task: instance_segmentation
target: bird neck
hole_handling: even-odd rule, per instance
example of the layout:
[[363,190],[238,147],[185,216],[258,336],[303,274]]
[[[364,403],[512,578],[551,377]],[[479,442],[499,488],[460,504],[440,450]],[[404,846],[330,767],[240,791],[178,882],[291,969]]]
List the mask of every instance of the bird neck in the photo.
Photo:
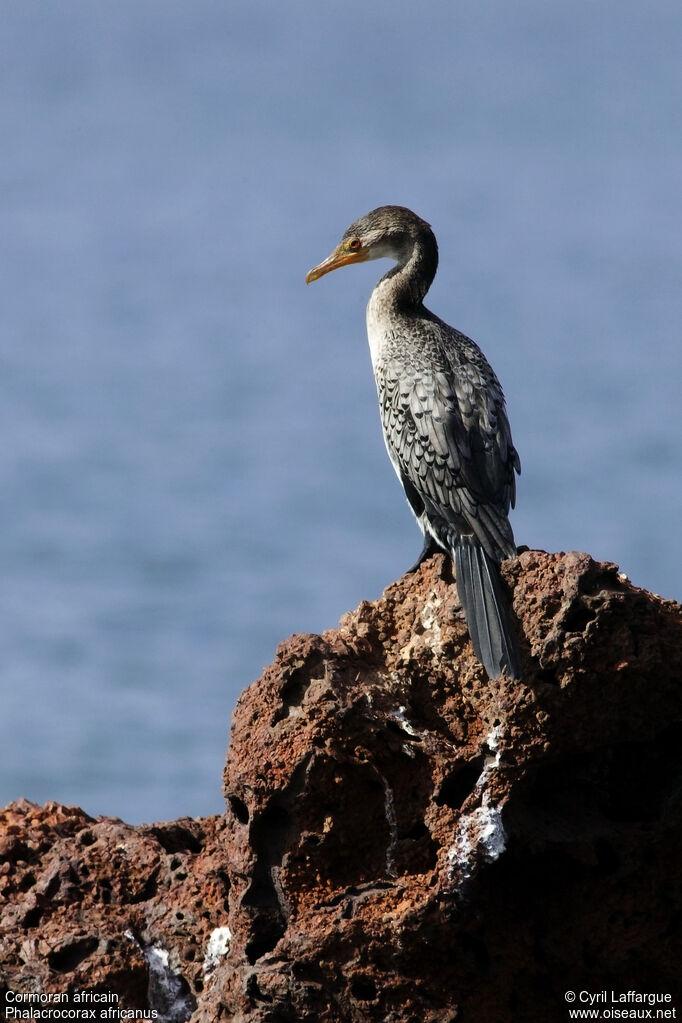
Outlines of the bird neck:
[[381,291],[383,302],[393,305],[397,310],[404,311],[420,308],[435,276],[438,263],[438,251],[435,237],[431,234],[414,241],[411,247],[404,256],[398,258],[398,263],[385,274],[378,283],[376,291]]

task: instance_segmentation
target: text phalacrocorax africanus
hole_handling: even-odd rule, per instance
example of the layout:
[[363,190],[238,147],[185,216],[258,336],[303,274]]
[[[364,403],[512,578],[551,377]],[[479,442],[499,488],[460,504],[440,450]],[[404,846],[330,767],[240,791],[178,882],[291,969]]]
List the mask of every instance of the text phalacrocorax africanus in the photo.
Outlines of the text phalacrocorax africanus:
[[517,554],[508,513],[515,500],[515,471],[520,472],[520,461],[512,442],[502,389],[497,378],[477,344],[424,308],[423,300],[435,276],[438,262],[437,242],[429,224],[403,206],[383,206],[356,221],[347,230],[333,253],[305,277],[309,283],[342,265],[385,257],[396,263],[375,286],[367,306],[367,330],[379,401],[384,437],[388,453],[426,541],[417,564],[439,548],[449,553],[454,560],[457,588],[476,655],[492,679],[506,671],[511,678],[519,678],[519,657],[499,576],[499,563]]

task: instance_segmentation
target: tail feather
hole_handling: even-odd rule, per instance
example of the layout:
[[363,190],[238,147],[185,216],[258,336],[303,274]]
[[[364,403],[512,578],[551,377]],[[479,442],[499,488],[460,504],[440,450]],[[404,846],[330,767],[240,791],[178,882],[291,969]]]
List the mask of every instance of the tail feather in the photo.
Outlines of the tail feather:
[[473,537],[464,536],[458,539],[453,551],[457,588],[475,653],[491,679],[498,678],[505,670],[512,680],[520,677],[519,658],[504,595],[500,583],[497,567]]

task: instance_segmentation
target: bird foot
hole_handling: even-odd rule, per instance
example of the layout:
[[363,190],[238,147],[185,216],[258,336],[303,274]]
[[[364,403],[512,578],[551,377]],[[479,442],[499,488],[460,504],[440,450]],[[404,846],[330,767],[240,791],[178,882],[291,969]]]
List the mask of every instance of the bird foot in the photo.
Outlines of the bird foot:
[[433,555],[443,551],[433,538],[427,534],[424,539],[423,548],[416,562],[407,570],[405,574],[410,574],[415,572],[421,565],[425,561]]

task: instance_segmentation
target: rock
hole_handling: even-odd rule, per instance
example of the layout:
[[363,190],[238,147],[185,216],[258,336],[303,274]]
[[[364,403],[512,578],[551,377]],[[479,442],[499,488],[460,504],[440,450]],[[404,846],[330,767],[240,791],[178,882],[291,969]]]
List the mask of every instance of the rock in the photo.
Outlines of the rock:
[[133,827],[113,818],[92,818],[77,808],[48,803],[43,808],[22,799],[0,811],[0,996],[3,1004],[21,1008],[20,1002],[6,1003],[6,992],[74,994],[76,989],[120,997],[119,1007],[156,1009],[170,1023],[188,1020],[210,972],[204,967],[204,956],[212,934],[226,925],[229,884],[222,838],[226,824],[223,818],[183,819],[167,824]]
[[587,555],[527,552],[503,567],[522,641],[523,681],[487,680],[470,648],[447,558],[436,556],[320,636],[295,636],[283,643],[261,679],[243,692],[235,710],[225,776],[226,816],[135,828],[71,808],[14,803],[0,819],[0,891],[5,897],[0,955],[7,988],[28,991],[74,991],[76,987],[118,992],[121,1006],[156,1007],[159,1019],[256,1023],[375,1021],[437,1023],[458,1019],[483,1023],[568,1020],[565,992],[661,992],[682,1012],[679,963],[682,959],[682,616],[680,606],[637,589],[611,564],[596,563]]

